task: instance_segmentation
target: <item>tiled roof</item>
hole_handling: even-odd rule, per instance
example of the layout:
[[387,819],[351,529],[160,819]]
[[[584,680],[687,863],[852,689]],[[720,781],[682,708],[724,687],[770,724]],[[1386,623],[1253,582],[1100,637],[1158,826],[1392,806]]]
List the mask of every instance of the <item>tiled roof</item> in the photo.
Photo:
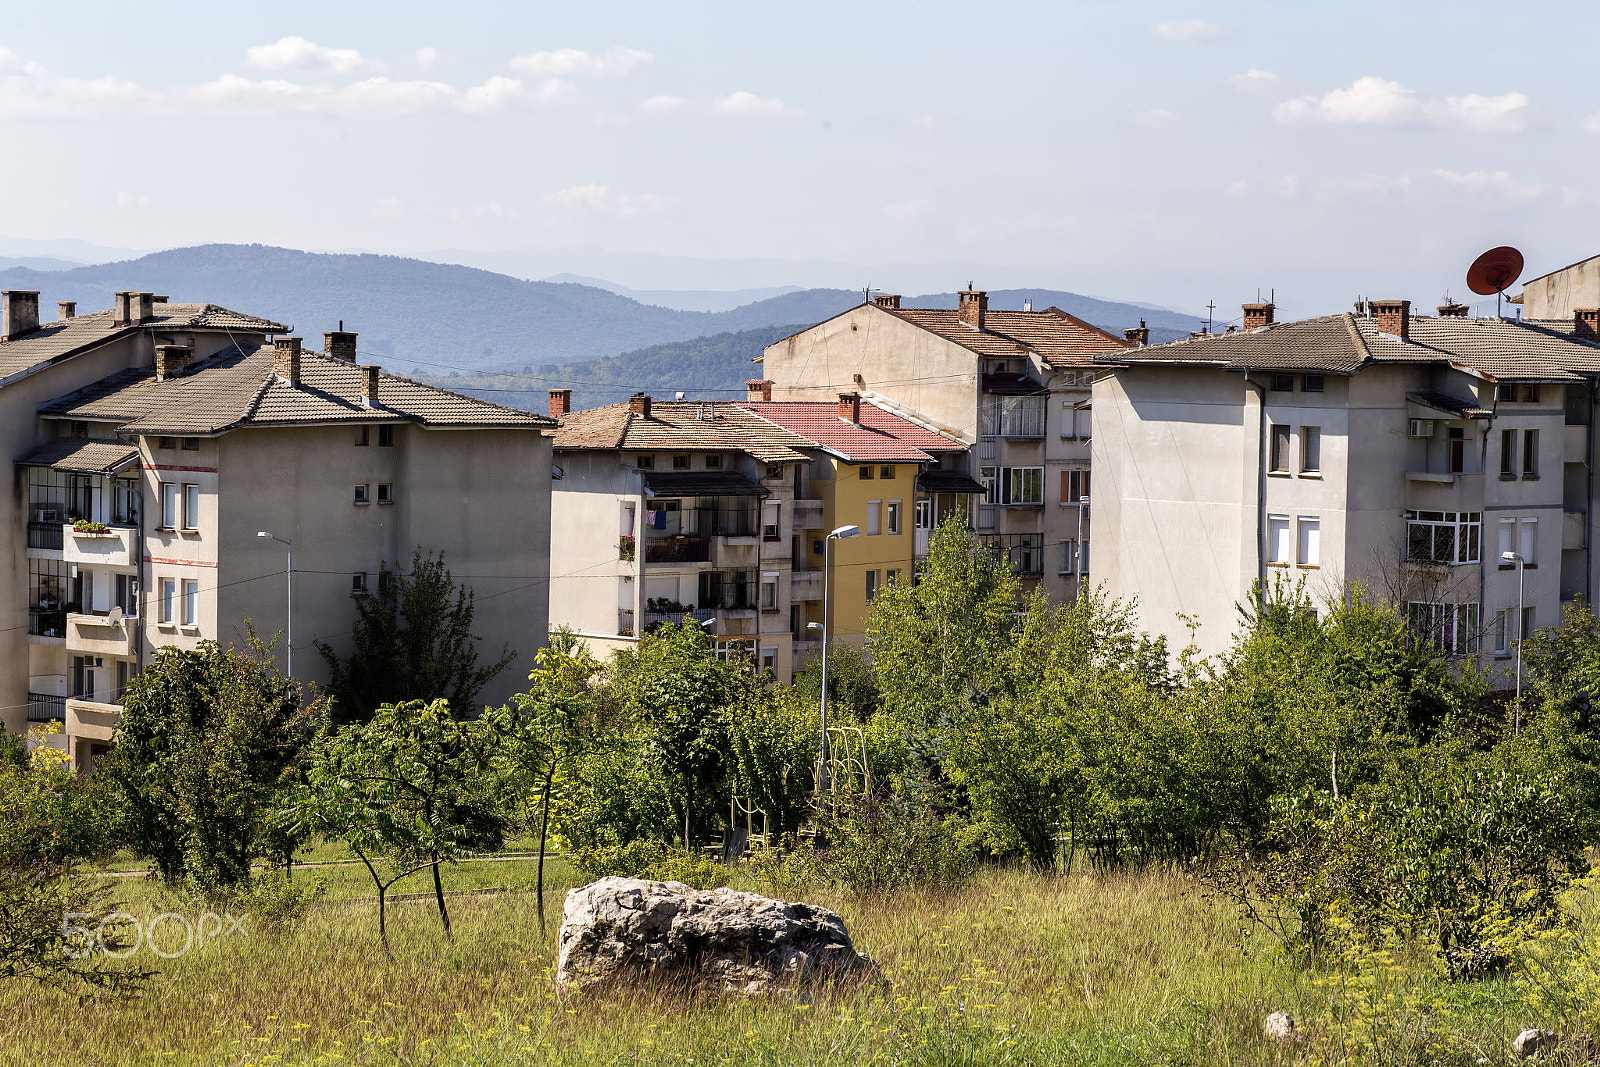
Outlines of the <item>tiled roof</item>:
[[128,464],[138,457],[138,448],[124,442],[82,438],[57,438],[43,444],[17,461],[19,466],[46,467],[69,472],[102,474],[112,472]]
[[780,427],[729,401],[654,401],[649,419],[633,412],[627,401],[563,415],[553,441],[556,451],[600,449],[648,452],[686,451],[742,451],[763,462],[773,463],[804,460],[809,457],[796,449],[816,447],[818,442]]
[[60,417],[119,421],[123,432],[151,435],[205,435],[239,427],[296,424],[411,421],[426,426],[551,426],[551,419],[467,397],[394,375],[380,374],[377,407],[366,407],[361,400],[361,370],[356,364],[306,351],[301,352],[299,386],[291,386],[275,375],[273,347],[240,345],[187,367],[158,382],[151,367],[121,372],[84,389],[41,405],[40,414]]
[[655,497],[739,495],[766,497],[771,491],[737,472],[695,472],[647,471],[644,476],[650,495]]
[[1089,365],[1098,356],[1129,349],[1130,343],[1060,309],[1052,307],[1041,311],[985,311],[984,328],[980,331],[961,320],[957,310],[904,308],[883,310],[985,356],[1015,359],[1035,352],[1049,365],[1057,367]]
[[920,426],[902,417],[865,402],[861,404],[859,426],[840,417],[837,403],[809,402],[753,402],[741,406],[778,425],[830,448],[853,462],[927,461],[931,459],[930,452],[959,451],[966,447],[960,442]]
[[1378,330],[1375,320],[1346,313],[1217,334],[1203,335],[1119,353],[1109,361],[1131,366],[1150,363],[1213,365],[1235,370],[1307,370],[1350,375],[1369,363],[1437,363],[1458,365],[1504,380],[1571,380],[1582,374],[1600,373],[1600,346],[1576,339],[1562,324],[1525,322],[1503,319],[1411,316],[1407,342]]
[[288,327],[272,321],[238,313],[212,304],[178,304],[158,303],[153,305],[153,316],[137,326],[114,326],[115,314],[109,309],[42,324],[35,330],[0,345],[0,382],[17,375],[97,346],[115,338],[144,329],[205,329],[236,330],[254,333],[285,333]]

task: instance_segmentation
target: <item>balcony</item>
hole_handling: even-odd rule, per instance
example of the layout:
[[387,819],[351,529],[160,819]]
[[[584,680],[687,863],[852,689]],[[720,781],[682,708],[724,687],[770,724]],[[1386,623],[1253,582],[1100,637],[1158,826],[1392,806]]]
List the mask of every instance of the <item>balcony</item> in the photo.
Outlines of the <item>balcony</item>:
[[792,572],[791,585],[791,600],[797,602],[822,600],[824,595],[824,572],[820,570],[811,570],[803,571],[797,570]]
[[655,538],[647,537],[645,544],[645,562],[650,563],[670,565],[702,563],[710,560],[711,538],[695,535],[675,535],[666,537]]
[[29,521],[28,526],[28,548],[45,550],[62,551],[64,539],[62,523],[56,522]]
[[715,620],[716,612],[710,609],[688,608],[683,610],[673,611],[655,611],[647,610],[644,615],[644,626],[646,631],[666,626],[671,627],[681,626],[684,621],[690,620],[699,624]]
[[137,626],[137,619],[123,617],[119,611],[115,614],[85,613],[66,614],[66,647],[71,651],[126,658],[133,654],[133,636]]
[[69,738],[108,742],[114,740],[117,724],[122,712],[121,705],[69,697],[65,702],[66,718],[65,732]]
[[792,524],[794,529],[798,531],[823,530],[824,526],[823,501],[819,500],[794,500],[793,505],[793,515]]
[[70,563],[125,568],[135,567],[134,543],[137,531],[128,527],[108,527],[105,531],[78,533],[69,525],[62,527],[64,534],[63,559]]
[[1043,575],[1043,551],[1042,534],[1030,533],[981,537],[980,542],[997,562],[1008,563],[1013,574],[1025,576]]
[[29,702],[28,717],[29,723],[39,723],[55,721],[66,722],[66,697],[29,692],[28,697]]

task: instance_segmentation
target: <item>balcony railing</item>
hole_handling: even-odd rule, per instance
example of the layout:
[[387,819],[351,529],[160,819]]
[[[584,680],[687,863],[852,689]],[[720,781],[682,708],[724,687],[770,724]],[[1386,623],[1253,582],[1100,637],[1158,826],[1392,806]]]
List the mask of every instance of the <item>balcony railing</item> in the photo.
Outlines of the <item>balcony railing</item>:
[[1039,575],[1043,573],[1043,547],[1042,534],[1032,533],[988,536],[981,538],[981,542],[992,558],[1009,564],[1013,573],[1021,575]]
[[36,722],[65,721],[65,711],[66,697],[43,694],[29,693],[28,722]]
[[65,638],[66,630],[67,610],[43,610],[34,608],[29,611],[29,635],[59,638]]
[[64,542],[63,524],[59,522],[47,522],[29,521],[28,526],[28,548],[62,551]]
[[645,562],[650,563],[672,564],[705,562],[709,560],[711,541],[706,537],[687,535],[647,539],[645,543]]
[[644,615],[644,624],[647,631],[660,626],[679,626],[686,620],[692,620],[698,623],[708,622],[715,618],[715,610],[695,608],[682,611],[646,611]]

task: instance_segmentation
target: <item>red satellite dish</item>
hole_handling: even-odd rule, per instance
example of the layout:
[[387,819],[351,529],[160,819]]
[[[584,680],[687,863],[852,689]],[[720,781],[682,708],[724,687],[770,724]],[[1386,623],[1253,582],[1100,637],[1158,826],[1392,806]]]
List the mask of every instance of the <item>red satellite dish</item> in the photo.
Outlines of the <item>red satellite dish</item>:
[[1480,295],[1499,294],[1516,281],[1523,269],[1524,263],[1522,254],[1514,247],[1502,246],[1490,250],[1477,257],[1467,273],[1466,279],[1468,287],[1473,293]]

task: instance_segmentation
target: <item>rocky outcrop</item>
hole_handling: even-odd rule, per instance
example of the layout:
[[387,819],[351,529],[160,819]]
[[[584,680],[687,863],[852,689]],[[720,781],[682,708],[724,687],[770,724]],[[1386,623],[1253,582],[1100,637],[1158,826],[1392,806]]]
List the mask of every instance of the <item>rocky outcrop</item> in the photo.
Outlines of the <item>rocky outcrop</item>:
[[843,920],[829,909],[725,889],[698,891],[682,883],[610,877],[568,892],[560,931],[557,982],[581,988],[644,977],[680,980],[688,984],[748,994],[762,992],[774,986],[828,979],[882,983],[878,966],[855,950]]

